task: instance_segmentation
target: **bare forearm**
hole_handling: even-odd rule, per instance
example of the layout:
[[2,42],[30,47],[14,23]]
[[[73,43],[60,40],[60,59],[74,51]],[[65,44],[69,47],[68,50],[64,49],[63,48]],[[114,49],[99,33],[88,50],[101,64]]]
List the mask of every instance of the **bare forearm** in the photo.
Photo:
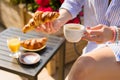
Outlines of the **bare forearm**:
[[61,23],[61,25],[63,25],[67,22],[72,19],[72,15],[69,13],[70,12],[65,9],[60,9],[59,11],[60,15],[58,19]]

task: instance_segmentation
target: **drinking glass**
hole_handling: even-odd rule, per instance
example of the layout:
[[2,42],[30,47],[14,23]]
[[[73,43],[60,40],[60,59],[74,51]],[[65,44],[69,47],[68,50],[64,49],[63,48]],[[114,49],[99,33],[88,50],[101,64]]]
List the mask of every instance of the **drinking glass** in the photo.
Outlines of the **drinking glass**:
[[7,39],[7,43],[8,47],[11,52],[12,53],[8,56],[10,56],[14,58],[18,58],[20,54],[19,50],[20,48],[20,37],[16,36],[15,37],[11,37]]

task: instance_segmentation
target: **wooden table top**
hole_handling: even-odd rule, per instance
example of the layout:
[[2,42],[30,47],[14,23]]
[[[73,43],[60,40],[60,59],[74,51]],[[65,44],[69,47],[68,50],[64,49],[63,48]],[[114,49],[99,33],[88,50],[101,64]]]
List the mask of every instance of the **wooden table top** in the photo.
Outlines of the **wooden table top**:
[[[33,76],[37,76],[37,75],[47,63],[55,54],[59,49],[65,41],[65,39],[61,37],[53,36],[49,35],[49,36],[44,34],[35,32],[36,31],[25,33],[27,34],[22,33],[20,29],[16,28],[9,28],[0,33],[0,69],[8,71],[19,75],[29,77]],[[40,62],[36,65],[29,66],[23,65],[20,64],[17,60],[18,59],[14,59],[9,56],[10,52],[7,46],[7,42],[6,41],[8,37],[12,36],[15,35],[22,37],[21,38],[21,40],[23,40],[31,38],[35,38],[46,37],[44,36],[48,37],[48,40],[46,48],[40,51],[35,52],[38,53],[41,57],[41,58]],[[20,50],[21,52],[24,51],[22,48]]]

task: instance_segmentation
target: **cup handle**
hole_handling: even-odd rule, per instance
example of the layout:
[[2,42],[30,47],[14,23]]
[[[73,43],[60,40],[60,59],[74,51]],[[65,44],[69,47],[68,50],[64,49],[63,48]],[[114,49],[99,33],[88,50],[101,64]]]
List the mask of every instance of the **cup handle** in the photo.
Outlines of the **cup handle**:
[[84,26],[82,37],[85,36],[86,28]]

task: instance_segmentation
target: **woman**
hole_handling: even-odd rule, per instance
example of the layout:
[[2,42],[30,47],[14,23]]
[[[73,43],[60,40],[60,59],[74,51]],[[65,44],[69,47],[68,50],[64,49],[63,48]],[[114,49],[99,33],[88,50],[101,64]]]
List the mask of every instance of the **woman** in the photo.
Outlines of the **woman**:
[[[84,26],[90,26],[85,30],[87,31],[85,36],[83,38],[87,40],[88,40],[88,44],[83,51],[83,55],[78,58],[75,62],[66,78],[66,80],[120,80],[120,63],[119,65],[120,59],[120,51],[119,46],[120,48],[120,43],[118,40],[116,45],[116,43],[115,43],[119,34],[118,33],[118,29],[113,28],[111,27],[115,26],[119,27],[120,23],[120,17],[119,19],[120,11],[120,0],[65,0],[61,7],[59,11],[60,15],[58,19],[53,22],[49,23],[47,23],[44,25],[38,28],[41,31],[47,33],[54,33],[58,31],[67,21],[72,19],[81,11],[83,4],[84,6]],[[96,31],[101,31],[102,34],[105,34],[103,35],[99,35],[93,32],[95,32]],[[100,39],[105,36],[104,40]],[[93,28],[91,27],[96,26]],[[102,44],[97,44],[100,43]],[[105,27],[107,28],[104,28]],[[109,27],[111,28],[108,28]],[[109,32],[106,32],[107,31]]]

